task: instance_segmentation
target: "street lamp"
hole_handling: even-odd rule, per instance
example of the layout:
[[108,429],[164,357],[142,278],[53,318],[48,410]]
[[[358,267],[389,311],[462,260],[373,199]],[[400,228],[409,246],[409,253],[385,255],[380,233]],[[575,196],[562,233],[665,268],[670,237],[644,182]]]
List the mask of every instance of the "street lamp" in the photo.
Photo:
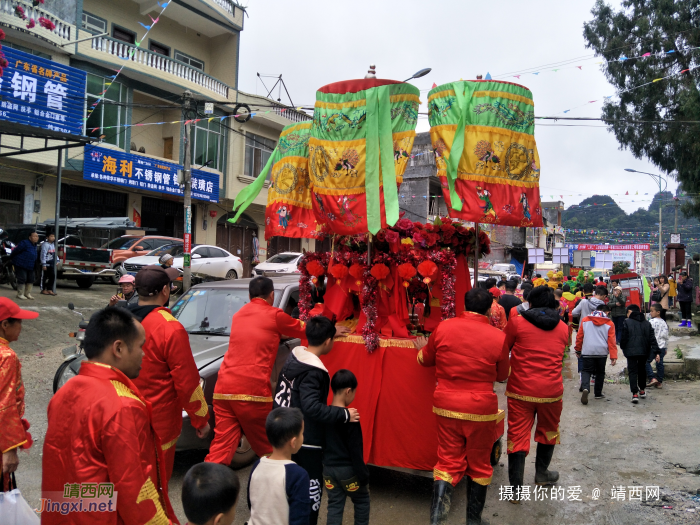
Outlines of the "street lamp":
[[[658,268],[659,274],[663,274],[663,266],[662,261],[663,261],[662,238],[662,208],[661,202],[662,196],[662,192],[667,189],[667,180],[662,175],[639,171],[633,169],[625,168],[624,170],[628,172],[647,174],[658,184],[659,188],[660,201],[659,204],[659,243]],[[662,183],[662,181],[665,185],[662,191]]]
[[404,82],[408,82],[410,80],[420,78],[427,75],[427,74],[431,72],[432,68],[424,68],[415,73],[415,74],[404,81]]

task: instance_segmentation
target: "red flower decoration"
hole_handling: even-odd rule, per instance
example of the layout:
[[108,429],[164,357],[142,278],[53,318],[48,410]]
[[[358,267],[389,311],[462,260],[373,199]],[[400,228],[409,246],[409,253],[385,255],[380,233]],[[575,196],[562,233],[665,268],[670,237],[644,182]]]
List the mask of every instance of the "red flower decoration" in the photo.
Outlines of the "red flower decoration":
[[4,40],[6,36],[4,31],[0,29],[0,40]]
[[50,20],[44,17],[40,17],[39,20],[39,24],[44,28],[50,31],[53,31],[56,27],[54,23]]
[[387,230],[385,233],[385,238],[386,242],[391,243],[397,243],[399,240],[399,233],[393,230]]
[[334,264],[329,270],[330,275],[339,280],[341,280],[348,275],[348,267],[342,264]]
[[318,277],[322,276],[325,272],[324,267],[317,261],[310,261],[306,266],[308,273],[313,276]]
[[390,271],[386,265],[380,263],[376,264],[372,267],[370,272],[373,277],[380,281],[384,279],[389,275]]
[[417,271],[424,277],[423,281],[428,285],[433,279],[436,274],[438,269],[436,264],[430,260],[426,260],[419,264]]
[[400,230],[405,231],[409,231],[413,230],[414,226],[414,222],[407,218],[403,218],[398,220],[395,226],[397,228]]
[[398,275],[405,280],[409,280],[413,278],[417,273],[416,269],[412,264],[408,263],[404,263],[399,265],[397,269],[398,271]]
[[364,267],[361,265],[357,263],[350,265],[349,271],[350,275],[356,279],[361,280],[364,276]]
[[380,242],[384,242],[386,239],[386,234],[385,230],[381,229],[383,230],[379,230],[375,236],[376,240]]
[[36,24],[34,20],[35,19],[29,19],[29,21],[27,25],[26,24],[26,28],[30,29],[34,28]]

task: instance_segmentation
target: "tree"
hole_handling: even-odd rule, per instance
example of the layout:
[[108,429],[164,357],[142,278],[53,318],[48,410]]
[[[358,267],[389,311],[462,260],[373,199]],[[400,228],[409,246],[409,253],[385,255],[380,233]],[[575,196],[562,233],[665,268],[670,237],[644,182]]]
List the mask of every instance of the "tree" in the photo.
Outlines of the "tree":
[[[603,70],[608,80],[616,89],[619,100],[606,99],[602,114],[623,149],[628,149],[638,158],[646,158],[664,172],[677,178],[686,193],[700,193],[700,123],[700,67],[700,54],[697,47],[700,43],[700,13],[697,0],[623,0],[621,10],[616,11],[602,0],[597,1],[592,11],[593,19],[584,24],[584,37],[588,46],[605,59]],[[683,207],[684,214],[700,217],[700,200],[696,198]],[[665,121],[639,123],[629,121]]]
[[614,261],[612,269],[613,275],[623,274],[629,272],[630,264],[628,261]]

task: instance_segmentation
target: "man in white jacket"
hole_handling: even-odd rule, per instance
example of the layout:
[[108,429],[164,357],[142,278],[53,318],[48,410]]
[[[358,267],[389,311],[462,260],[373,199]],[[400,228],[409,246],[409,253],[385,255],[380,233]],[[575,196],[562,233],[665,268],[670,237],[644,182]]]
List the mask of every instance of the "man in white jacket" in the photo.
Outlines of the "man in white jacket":
[[[654,331],[654,333],[660,352],[654,357],[650,357],[647,361],[646,368],[648,380],[647,387],[653,386],[660,389],[663,388],[664,370],[664,358],[667,352],[667,348],[669,336],[668,326],[662,315],[662,307],[659,303],[651,305],[651,318],[650,323]],[[652,360],[656,360],[656,374],[653,373],[651,365]]]

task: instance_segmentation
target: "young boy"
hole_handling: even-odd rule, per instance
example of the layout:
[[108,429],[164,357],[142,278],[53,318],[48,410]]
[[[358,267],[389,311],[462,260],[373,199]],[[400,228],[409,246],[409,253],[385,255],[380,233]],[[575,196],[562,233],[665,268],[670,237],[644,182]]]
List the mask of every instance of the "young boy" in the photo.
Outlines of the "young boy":
[[190,468],[184,479],[182,489],[182,501],[185,514],[190,525],[232,525],[235,517],[236,504],[240,488],[239,480],[236,473],[229,468],[219,464],[209,463],[199,463]]
[[587,406],[590,389],[590,376],[595,373],[595,382],[594,387],[595,399],[601,399],[605,398],[602,392],[605,375],[605,369],[608,353],[611,359],[611,365],[615,366],[617,359],[617,350],[614,325],[607,315],[611,309],[606,305],[602,304],[588,316],[582,319],[577,335],[575,347],[576,354],[582,364],[581,383],[582,398],[581,403]]
[[309,477],[306,471],[292,461],[292,455],[298,452],[304,441],[304,423],[301,411],[295,408],[275,408],[266,418],[266,433],[273,450],[271,456],[260,458],[254,465],[251,471],[248,487],[248,504],[251,514],[249,525],[283,524],[288,525],[307,525],[309,521],[309,506],[308,501]]
[[[363,440],[360,422],[351,424],[337,423],[326,425],[326,445],[323,462],[323,473],[325,485],[328,492],[328,510],[327,525],[342,525],[346,496],[350,496],[354,506],[354,525],[369,525],[370,498],[369,491],[369,472],[363,458]],[[346,408],[354,400],[358,383],[354,374],[350,370],[341,369],[334,374],[331,383],[331,388],[334,396],[332,406]]]
[[[653,386],[660,389],[664,387],[662,386],[664,375],[664,358],[667,352],[667,345],[669,337],[668,325],[662,317],[662,308],[660,304],[656,304],[651,307],[651,319],[650,323],[653,328],[659,351],[655,358],[650,356],[647,361],[646,368],[648,380],[647,387]],[[653,359],[656,361],[656,374],[654,374],[651,367],[651,363]]]
[[280,373],[273,404],[274,406],[293,407],[301,409],[304,419],[304,444],[292,458],[297,464],[305,469],[310,478],[308,494],[310,509],[309,525],[316,525],[322,498],[323,450],[325,443],[325,425],[335,423],[352,423],[360,421],[357,409],[326,405],[331,381],[329,374],[319,357],[327,354],[332,350],[336,329],[331,320],[322,316],[315,316],[308,321],[305,329],[308,347],[299,346],[293,350]]
[[647,360],[659,354],[659,348],[652,328],[637,304],[632,304],[627,307],[627,319],[624,320],[622,336],[620,346],[627,360],[627,366],[632,398],[631,403],[638,404],[639,398],[646,399],[646,368]]

